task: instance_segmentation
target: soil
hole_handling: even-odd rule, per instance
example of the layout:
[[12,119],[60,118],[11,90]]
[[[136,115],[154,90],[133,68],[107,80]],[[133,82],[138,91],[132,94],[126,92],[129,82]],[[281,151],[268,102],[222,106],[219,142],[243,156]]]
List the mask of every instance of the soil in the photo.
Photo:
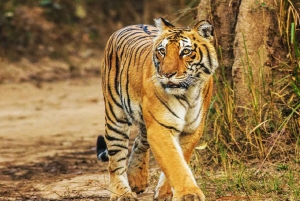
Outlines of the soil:
[[[83,78],[79,79],[68,79],[64,81],[48,82],[42,82],[37,85],[29,82],[23,83],[8,83],[0,85],[0,192],[0,200],[109,200],[109,194],[107,188],[109,180],[107,172],[107,164],[97,160],[95,152],[95,145],[98,134],[104,134],[104,112],[102,92],[99,78]],[[153,194],[153,188],[149,187],[144,194],[139,195],[139,200],[152,200]],[[154,164],[151,171],[156,171]]]

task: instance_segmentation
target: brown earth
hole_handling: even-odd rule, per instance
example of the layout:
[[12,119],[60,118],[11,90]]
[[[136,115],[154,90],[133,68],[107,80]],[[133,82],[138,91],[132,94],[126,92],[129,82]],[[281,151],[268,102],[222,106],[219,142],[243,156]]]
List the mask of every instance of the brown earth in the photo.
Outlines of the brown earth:
[[[0,200],[108,200],[109,192],[107,188],[108,184],[107,163],[102,163],[96,160],[95,147],[97,135],[104,133],[104,115],[103,100],[100,83],[100,79],[96,78],[81,79],[68,79],[64,81],[50,82],[42,82],[37,85],[29,82],[23,83],[9,83],[0,85]],[[139,200],[152,200],[153,188],[149,187],[144,194],[139,195]],[[152,168],[153,172],[157,172],[157,168]]]

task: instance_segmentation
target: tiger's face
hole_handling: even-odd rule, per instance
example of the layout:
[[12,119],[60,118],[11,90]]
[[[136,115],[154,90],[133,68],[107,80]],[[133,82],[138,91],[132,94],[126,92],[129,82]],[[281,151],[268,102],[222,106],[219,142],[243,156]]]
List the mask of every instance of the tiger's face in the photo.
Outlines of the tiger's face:
[[202,21],[196,24],[194,28],[191,29],[187,28],[176,28],[168,22],[162,19],[156,21],[156,25],[159,29],[159,33],[154,42],[153,57],[153,62],[156,69],[156,76],[161,85],[167,93],[177,95],[183,94],[192,86],[198,85],[200,83],[207,80],[213,73],[218,66],[217,57],[213,46],[211,42],[212,41],[213,29],[211,25],[206,21]]

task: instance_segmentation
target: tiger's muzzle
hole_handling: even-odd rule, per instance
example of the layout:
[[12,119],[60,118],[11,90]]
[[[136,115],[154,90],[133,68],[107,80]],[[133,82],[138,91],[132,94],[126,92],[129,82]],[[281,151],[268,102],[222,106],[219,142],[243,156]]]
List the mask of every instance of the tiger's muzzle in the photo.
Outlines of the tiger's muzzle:
[[183,75],[179,77],[176,77],[176,75],[169,77],[169,78],[165,76],[161,75],[158,74],[157,76],[159,81],[161,85],[168,93],[173,94],[178,94],[176,95],[184,94],[192,84],[193,86],[196,79],[191,76],[187,75]]

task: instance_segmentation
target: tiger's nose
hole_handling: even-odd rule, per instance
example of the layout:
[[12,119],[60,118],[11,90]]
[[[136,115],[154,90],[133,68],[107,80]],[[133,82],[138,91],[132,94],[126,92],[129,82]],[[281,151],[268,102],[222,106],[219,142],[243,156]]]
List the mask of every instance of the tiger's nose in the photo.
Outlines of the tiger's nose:
[[166,73],[162,74],[167,78],[170,78],[177,74],[177,72],[171,72],[170,73]]

